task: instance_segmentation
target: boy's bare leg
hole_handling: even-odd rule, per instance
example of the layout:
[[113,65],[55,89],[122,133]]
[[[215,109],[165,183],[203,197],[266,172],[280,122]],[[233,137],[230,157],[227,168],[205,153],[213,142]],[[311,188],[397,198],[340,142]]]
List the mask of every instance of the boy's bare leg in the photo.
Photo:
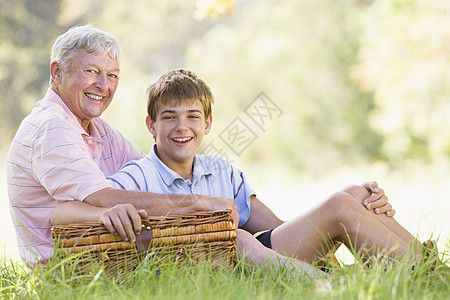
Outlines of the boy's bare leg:
[[307,263],[298,260],[293,258],[284,256],[262,245],[253,235],[246,231],[238,228],[237,233],[237,254],[239,259],[245,258],[244,259],[254,265],[263,266],[270,268],[279,268],[286,267],[290,276],[309,276],[315,278],[328,275]]
[[[391,231],[401,238],[404,242],[408,244],[413,243],[418,248],[416,249],[421,249],[421,244],[419,240],[418,240],[392,217],[387,217],[384,213],[378,214],[372,213],[377,219],[379,221]],[[351,185],[342,191],[351,194],[358,202],[362,203],[370,196],[369,192],[362,186],[355,185]]]
[[408,248],[408,244],[396,234],[379,221],[375,214],[367,210],[349,194],[344,192],[337,192],[318,207],[305,215],[284,223],[272,231],[271,239],[272,247],[277,252],[311,263],[322,257],[334,246],[334,242],[341,241],[350,249],[354,248],[359,253],[366,249],[370,254],[375,254],[370,250],[380,249],[390,256],[398,257],[405,253]]

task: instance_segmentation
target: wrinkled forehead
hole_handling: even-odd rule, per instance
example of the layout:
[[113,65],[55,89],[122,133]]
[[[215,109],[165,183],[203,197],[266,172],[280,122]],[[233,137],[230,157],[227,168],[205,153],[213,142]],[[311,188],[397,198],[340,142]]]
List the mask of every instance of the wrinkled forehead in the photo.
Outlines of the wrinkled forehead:
[[105,51],[101,52],[89,52],[84,49],[74,49],[71,54],[69,59],[69,63],[72,64],[87,65],[91,65],[105,68],[109,70],[114,70],[118,71],[119,67],[119,63],[113,54],[109,52]]

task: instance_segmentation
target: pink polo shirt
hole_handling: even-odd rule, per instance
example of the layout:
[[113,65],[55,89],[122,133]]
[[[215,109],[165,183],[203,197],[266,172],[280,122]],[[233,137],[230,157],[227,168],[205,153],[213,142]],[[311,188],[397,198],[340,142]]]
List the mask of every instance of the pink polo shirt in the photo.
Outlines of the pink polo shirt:
[[58,95],[53,90],[49,89],[46,95],[22,122],[12,143],[7,158],[7,181],[11,214],[16,233],[20,255],[23,260],[32,266],[38,261],[45,263],[53,254],[54,245],[51,234],[51,215],[58,200],[74,200],[83,201],[86,197],[95,192],[110,186],[106,177],[115,173],[128,161],[144,157],[145,154],[135,147],[117,130],[113,128],[100,118],[95,118],[91,121],[90,136],[84,131],[74,115]]

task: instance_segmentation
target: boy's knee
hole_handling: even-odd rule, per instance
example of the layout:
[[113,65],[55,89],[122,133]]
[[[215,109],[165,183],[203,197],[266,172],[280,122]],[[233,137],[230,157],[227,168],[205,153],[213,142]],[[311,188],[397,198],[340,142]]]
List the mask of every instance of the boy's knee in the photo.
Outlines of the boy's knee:
[[237,248],[240,249],[246,249],[248,250],[257,247],[259,247],[261,244],[252,234],[245,230],[241,229],[237,229],[236,244]]
[[244,257],[252,262],[260,260],[264,257],[264,254],[268,249],[262,245],[253,235],[245,230],[241,229],[237,229],[236,245],[237,251],[237,255],[239,259]]
[[359,212],[361,206],[355,199],[352,195],[346,192],[337,192],[330,197],[326,203],[329,210],[332,211],[334,216],[338,218],[349,217],[353,216]]
[[354,199],[360,203],[364,203],[362,202],[370,196],[369,190],[368,192],[367,189],[360,185],[353,185],[355,184],[347,186],[344,190],[343,188],[342,192],[344,192],[350,194]]

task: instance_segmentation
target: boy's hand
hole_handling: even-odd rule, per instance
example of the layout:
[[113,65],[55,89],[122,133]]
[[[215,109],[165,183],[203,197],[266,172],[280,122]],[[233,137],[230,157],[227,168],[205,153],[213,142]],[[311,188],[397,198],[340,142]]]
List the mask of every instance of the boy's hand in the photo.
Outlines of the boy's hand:
[[378,214],[385,213],[389,217],[393,217],[396,212],[392,207],[392,205],[388,202],[388,198],[385,194],[383,189],[379,188],[377,182],[373,181],[369,182],[364,182],[363,187],[371,194],[362,204],[369,210],[374,210],[374,213]]
[[119,204],[106,210],[100,214],[100,220],[105,226],[111,234],[118,235],[125,241],[130,241],[134,242],[136,240],[135,236],[140,234],[142,228],[141,225],[141,218],[147,217],[147,213],[145,210],[141,210],[137,211],[133,205],[129,204]]

